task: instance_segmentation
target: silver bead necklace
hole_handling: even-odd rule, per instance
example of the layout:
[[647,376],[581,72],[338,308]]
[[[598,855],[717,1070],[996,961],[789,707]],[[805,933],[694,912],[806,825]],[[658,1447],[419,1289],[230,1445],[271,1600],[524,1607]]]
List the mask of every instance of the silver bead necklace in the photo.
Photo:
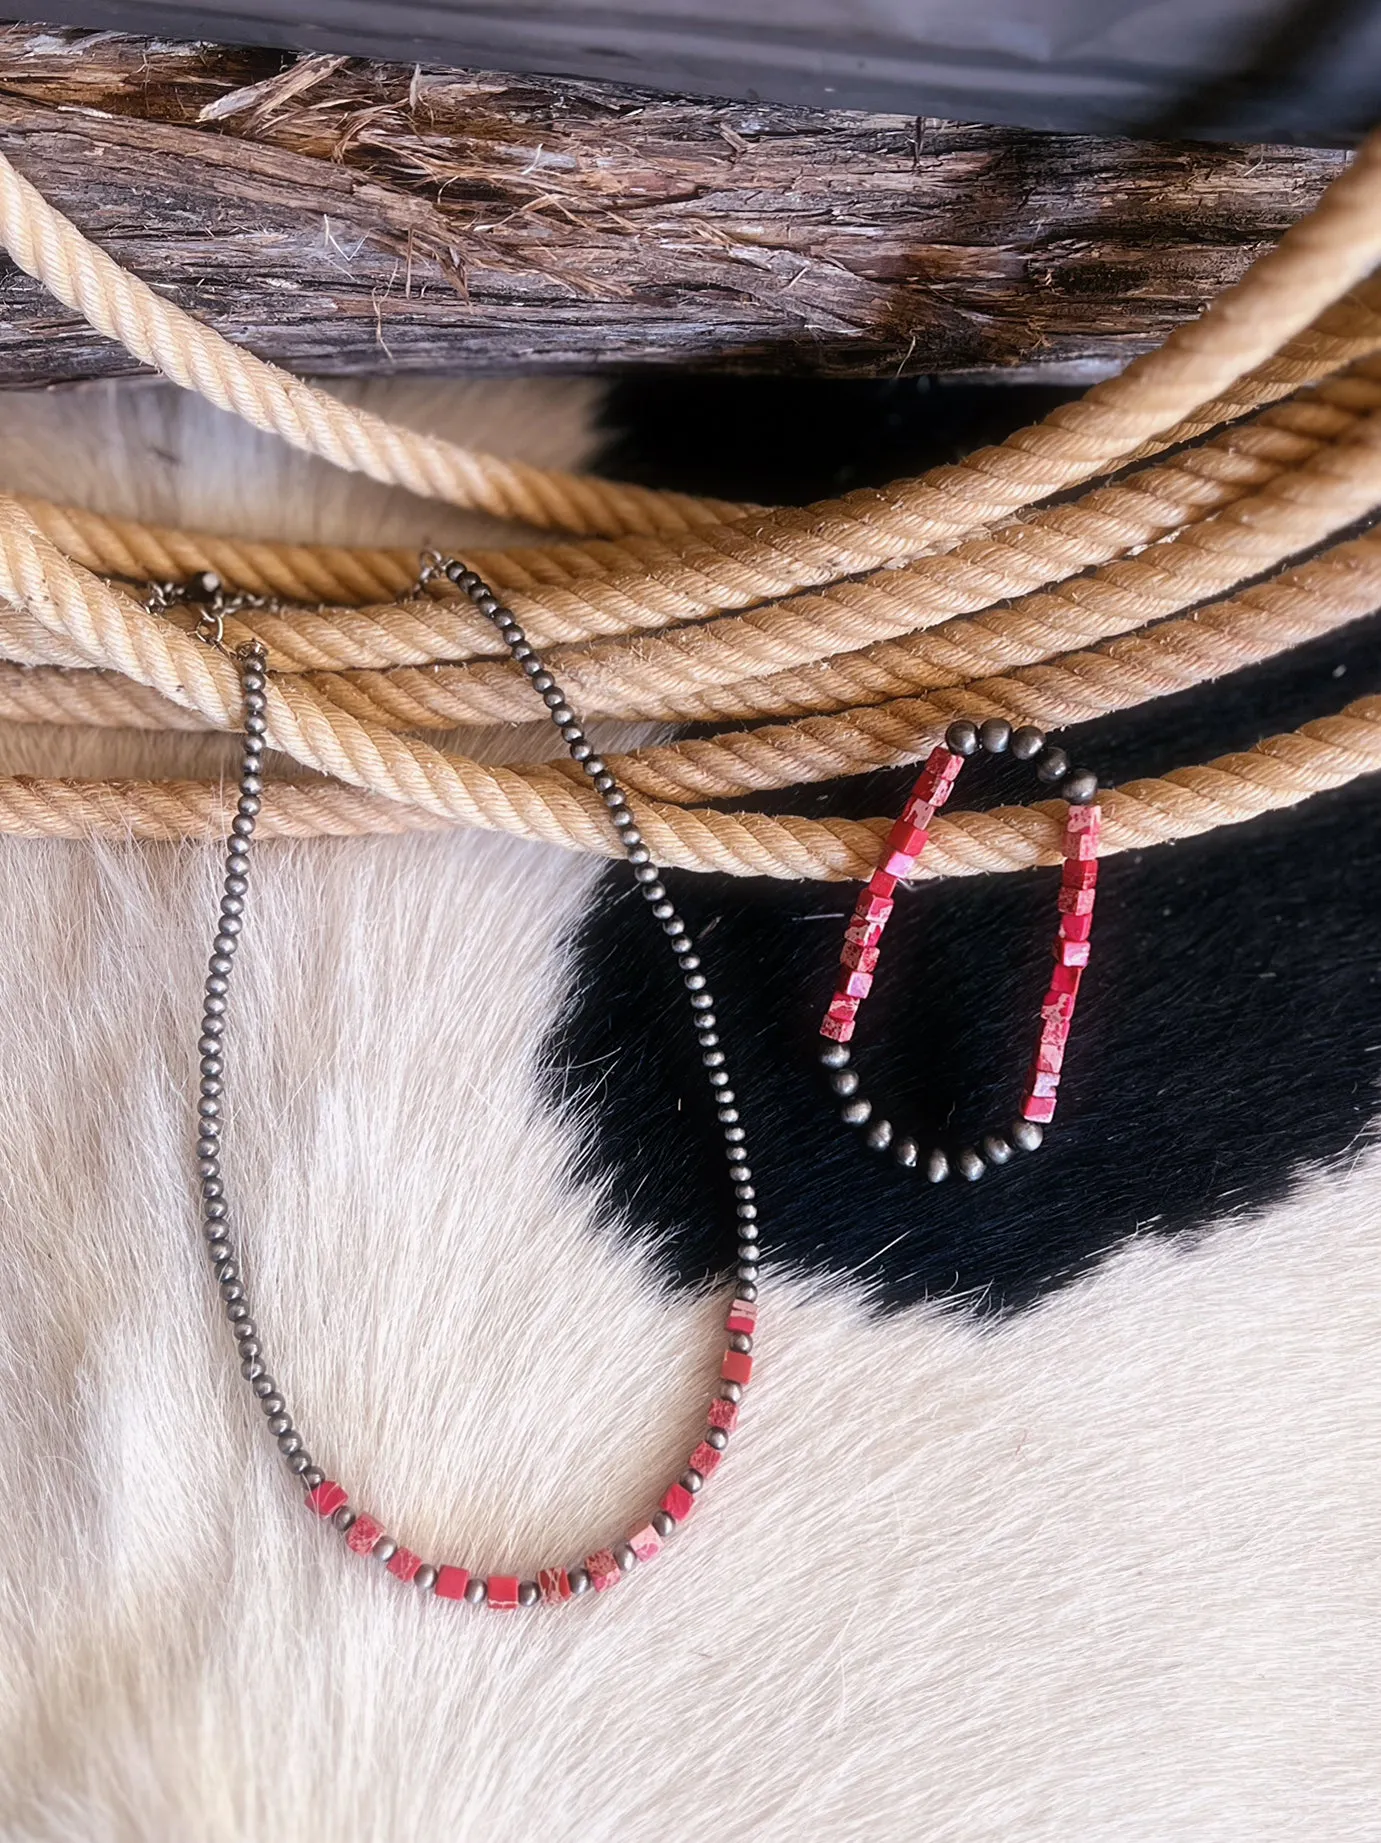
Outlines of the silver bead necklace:
[[[244,737],[236,808],[226,849],[223,889],[207,975],[201,1027],[197,1154],[206,1246],[244,1375],[288,1469],[302,1488],[308,1508],[341,1533],[350,1552],[379,1561],[396,1580],[442,1598],[504,1610],[562,1603],[591,1591],[603,1592],[652,1559],[690,1514],[729,1442],[752,1369],[760,1263],[756,1194],[737,1102],[730,1082],[712,999],[695,945],[668,895],[617,781],[591,744],[567,699],[511,615],[484,581],[458,561],[433,555],[424,560],[417,591],[440,576],[452,583],[497,629],[515,663],[540,697],[569,752],[600,796],[638,886],[677,960],[720,1125],[733,1193],[738,1249],[721,1377],[703,1435],[678,1479],[632,1529],[581,1559],[520,1574],[479,1574],[459,1564],[429,1562],[397,1541],[376,1518],[351,1504],[347,1493],[311,1455],[288,1409],[282,1388],[269,1371],[235,1244],[221,1165],[227,1002],[245,914],[252,840],[262,801],[267,698],[267,649],[255,640],[234,653],[241,679]],[[197,632],[221,650],[224,613],[269,605],[261,598],[213,594]],[[161,608],[184,595],[174,587],[159,584],[150,594]]]

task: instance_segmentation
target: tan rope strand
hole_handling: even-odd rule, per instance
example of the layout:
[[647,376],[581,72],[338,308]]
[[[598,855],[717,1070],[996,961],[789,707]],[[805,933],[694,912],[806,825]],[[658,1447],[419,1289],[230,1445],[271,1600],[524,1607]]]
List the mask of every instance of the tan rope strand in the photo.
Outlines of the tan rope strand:
[[[1171,462],[1039,513],[943,555],[793,600],[793,617],[811,611],[848,624],[851,642],[860,647],[1032,589],[1174,532],[1248,494],[1352,430],[1358,417],[1381,406],[1381,368],[1373,363],[1337,380]],[[413,553],[253,545],[117,521],[41,501],[18,500],[28,514],[66,553],[92,570],[157,578],[212,569],[229,581],[286,594],[290,586],[327,595],[388,574],[391,585],[410,584]],[[255,610],[252,623],[231,621],[226,630],[233,645],[257,636],[285,669],[379,668],[495,654],[501,648],[492,628],[461,598],[449,597],[358,609]],[[542,647],[623,632],[625,610],[605,611],[595,590],[574,615],[551,611],[548,598],[533,596],[521,604],[529,634]],[[470,564],[502,591],[533,584],[535,553],[467,551]],[[582,575],[598,575],[613,546],[592,544],[566,553],[584,558]],[[633,610],[647,627],[663,626],[674,617],[668,610]],[[27,664],[43,661],[31,648],[20,656]],[[635,539],[618,549],[625,558]]]
[[[1381,256],[1381,142],[1373,136],[1305,219],[1197,320],[1176,330],[1162,348],[1005,443],[883,494],[856,494],[824,506],[706,529],[713,545],[692,534],[691,546],[703,559],[717,549],[743,589],[750,559],[767,550],[778,580],[757,594],[780,594],[911,555],[1030,504],[1122,458],[1261,363],[1369,273]],[[657,515],[687,529],[711,514],[687,500],[667,511],[668,498],[474,456],[364,416],[239,351],[119,269],[0,158],[0,233],[16,260],[94,324],[175,379],[311,452],[420,492],[566,529],[612,533],[657,530]]]
[[[1167,621],[1129,638],[1114,639],[1095,653],[1072,648],[1032,665],[996,676],[957,674],[932,686],[929,698],[901,697],[827,716],[640,749],[610,759],[629,789],[675,803],[803,784],[916,760],[956,714],[998,715],[1051,727],[1080,722],[1201,684],[1309,641],[1372,612],[1381,602],[1381,533],[1371,532],[1275,579],[1202,611],[1189,621]],[[140,729],[206,729],[210,721],[119,675],[104,671],[65,672],[0,665],[0,720]],[[390,714],[364,698],[356,715],[387,724]]]
[[[1236,824],[1381,771],[1381,697],[1372,697],[1243,752],[1103,794],[1102,856],[1148,847]],[[868,874],[891,820],[832,821],[668,809],[641,802],[639,820],[661,863],[736,874],[852,881]],[[0,777],[0,831],[31,837],[177,838],[224,830],[229,812],[224,789],[213,783],[80,782]],[[920,880],[1022,870],[1058,861],[1065,809],[1059,801],[1036,806],[950,814],[934,822]],[[440,816],[345,787],[275,784],[265,794],[265,833],[285,837],[433,830],[448,823]],[[610,856],[617,850],[607,826],[589,847]]]
[[354,408],[234,346],[124,270],[85,237],[0,155],[0,237],[14,261],[97,329],[185,388],[343,469],[432,498],[546,528],[605,536],[689,531],[737,515],[739,507],[531,467],[396,427],[370,412]]
[[913,762],[926,752],[956,715],[997,716],[1053,728],[1090,720],[1201,685],[1337,630],[1381,607],[1381,532],[1371,532],[1291,572],[1182,620],[1165,622],[1147,632],[1116,640],[1095,652],[1072,652],[1035,666],[938,690],[927,698],[904,698],[824,717],[653,746],[609,757],[611,767],[629,791],[681,803],[800,785]]

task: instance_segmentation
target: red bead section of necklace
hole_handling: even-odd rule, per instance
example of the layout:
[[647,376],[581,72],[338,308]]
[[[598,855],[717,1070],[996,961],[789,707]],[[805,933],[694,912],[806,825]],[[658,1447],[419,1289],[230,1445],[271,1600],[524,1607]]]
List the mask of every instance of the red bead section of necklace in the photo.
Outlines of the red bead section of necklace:
[[1055,967],[1041,1009],[1041,1033],[1020,1111],[1025,1120],[1046,1125],[1053,1118],[1066,1047],[1083,971],[1089,960],[1091,927],[1098,875],[1097,851],[1101,830],[1101,808],[1095,804],[1070,807],[1063,840],[1064,870],[1058,904],[1060,920],[1054,947]]
[[942,745],[935,746],[886,842],[878,866],[858,899],[841,954],[841,979],[821,1026],[821,1035],[840,1043],[850,1041],[860,1004],[870,991],[885,926],[893,910],[896,884],[911,874],[927,842],[929,826],[937,810],[947,802],[965,758]]
[[[1017,1152],[1035,1152],[1055,1112],[1066,1047],[1083,971],[1088,963],[1091,925],[1097,880],[1101,809],[1096,803],[1097,777],[1090,771],[1072,766],[1066,753],[1032,725],[1016,729],[1003,718],[955,721],[932,751],[884,845],[875,870],[861,893],[843,939],[838,983],[820,1026],[820,1059],[846,1125],[859,1129],[869,1150],[890,1155],[903,1168],[919,1167],[932,1182],[941,1183],[953,1174],[974,1182],[988,1169],[1007,1164]],[[986,1133],[972,1146],[926,1148],[916,1137],[900,1133],[863,1092],[850,1047],[860,1010],[873,984],[897,883],[912,874],[927,844],[932,819],[949,798],[965,760],[981,751],[1029,762],[1037,779],[1062,793],[1067,803],[1054,970],[1041,1009],[1041,1031],[1017,1117],[1006,1127]]]
[[757,1316],[756,1302],[734,1297],[725,1323],[730,1343],[722,1359],[719,1392],[710,1405],[704,1435],[690,1455],[687,1470],[665,1492],[656,1511],[621,1540],[590,1554],[580,1564],[542,1568],[533,1580],[494,1574],[484,1577],[458,1565],[429,1565],[413,1552],[397,1544],[373,1516],[350,1508],[347,1491],[337,1481],[326,1479],[305,1493],[308,1508],[343,1531],[346,1547],[355,1554],[380,1560],[397,1580],[431,1591],[438,1599],[457,1600],[506,1612],[534,1605],[558,1606],[587,1592],[602,1593],[614,1588],[635,1568],[656,1559],[668,1538],[692,1515],[701,1488],[718,1467],[738,1419],[739,1404],[753,1369],[752,1345]]

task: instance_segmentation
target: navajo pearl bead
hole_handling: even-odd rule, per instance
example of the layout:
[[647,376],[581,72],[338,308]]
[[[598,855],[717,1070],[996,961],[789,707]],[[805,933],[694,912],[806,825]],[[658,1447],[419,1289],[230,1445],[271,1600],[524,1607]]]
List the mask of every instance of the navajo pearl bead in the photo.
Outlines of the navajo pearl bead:
[[943,1151],[936,1149],[931,1152],[926,1162],[926,1175],[931,1183],[943,1182],[949,1175],[949,1161]]
[[979,732],[977,726],[969,720],[961,719],[951,723],[945,733],[945,746],[953,754],[965,757],[969,757],[977,751],[979,744]]
[[1060,781],[1068,772],[1070,767],[1069,757],[1064,750],[1053,746],[1047,746],[1036,765],[1036,774],[1038,779],[1047,784]]
[[981,1142],[982,1153],[988,1163],[999,1166],[1008,1162],[1013,1156],[1013,1147],[1000,1135],[990,1132]]
[[872,1112],[872,1103],[865,1098],[860,1097],[849,1101],[840,1111],[840,1116],[844,1123],[851,1126],[861,1126],[867,1124]]
[[1076,769],[1065,778],[1061,790],[1063,796],[1071,805],[1087,805],[1095,800],[1099,791],[1097,777],[1092,771],[1084,769]]
[[1013,734],[1012,725],[1003,718],[989,718],[981,725],[978,733],[981,746],[987,753],[998,754],[1005,752],[1009,747]]
[[1009,1129],[1009,1136],[1013,1144],[1023,1152],[1033,1152],[1040,1147],[1043,1140],[1043,1129],[1038,1123],[1017,1118]]
[[960,1175],[968,1181],[974,1182],[984,1174],[985,1168],[983,1159],[971,1148],[964,1148],[958,1153],[956,1167]]

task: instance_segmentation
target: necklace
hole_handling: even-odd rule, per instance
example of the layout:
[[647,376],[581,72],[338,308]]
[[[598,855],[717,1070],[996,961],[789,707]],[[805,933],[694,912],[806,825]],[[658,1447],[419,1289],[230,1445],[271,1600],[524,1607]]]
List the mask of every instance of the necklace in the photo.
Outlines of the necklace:
[[[1073,767],[1066,753],[1032,725],[1015,729],[1005,718],[955,721],[930,755],[884,845],[873,874],[861,893],[844,935],[837,988],[821,1023],[819,1056],[845,1125],[864,1130],[864,1143],[872,1152],[887,1153],[904,1169],[920,1168],[932,1183],[942,1183],[954,1172],[970,1183],[1022,1153],[1037,1151],[1055,1111],[1066,1049],[1083,971],[1089,963],[1092,922],[1099,868],[1097,853],[1101,824],[1097,776],[1090,770]],[[897,1136],[891,1120],[875,1114],[871,1100],[862,1092],[850,1045],[860,1009],[871,990],[898,881],[910,875],[924,851],[934,814],[947,802],[965,762],[979,751],[1032,763],[1037,779],[1062,795],[1068,805],[1061,849],[1064,865],[1057,904],[1058,924],[1052,951],[1055,964],[1042,1005],[1039,1037],[1016,1119],[950,1155],[938,1143],[927,1150],[911,1134]]]
[[[226,847],[223,890],[209,964],[201,1024],[197,1156],[207,1250],[244,1376],[289,1471],[303,1490],[307,1508],[342,1534],[348,1551],[380,1562],[394,1579],[446,1599],[503,1610],[562,1603],[590,1591],[605,1592],[655,1556],[693,1511],[700,1491],[723,1459],[752,1370],[759,1276],[758,1213],[746,1139],[719,1035],[712,995],[689,933],[667,894],[618,782],[592,746],[568,701],[512,616],[484,581],[458,561],[433,556],[425,562],[418,586],[443,575],[495,625],[510,654],[544,704],[571,756],[600,794],[638,887],[663,932],[680,971],[723,1138],[734,1202],[738,1246],[733,1296],[726,1320],[727,1346],[704,1432],[684,1470],[647,1517],[629,1532],[573,1563],[541,1567],[534,1576],[475,1573],[460,1564],[430,1562],[397,1541],[374,1516],[350,1503],[348,1491],[315,1462],[289,1412],[283,1390],[269,1371],[236,1249],[222,1167],[225,1040],[230,985],[244,923],[252,841],[262,799],[267,697],[267,649],[253,641],[234,654],[240,671],[244,732],[237,805]],[[225,602],[215,603],[198,630],[209,643],[220,646]]]

